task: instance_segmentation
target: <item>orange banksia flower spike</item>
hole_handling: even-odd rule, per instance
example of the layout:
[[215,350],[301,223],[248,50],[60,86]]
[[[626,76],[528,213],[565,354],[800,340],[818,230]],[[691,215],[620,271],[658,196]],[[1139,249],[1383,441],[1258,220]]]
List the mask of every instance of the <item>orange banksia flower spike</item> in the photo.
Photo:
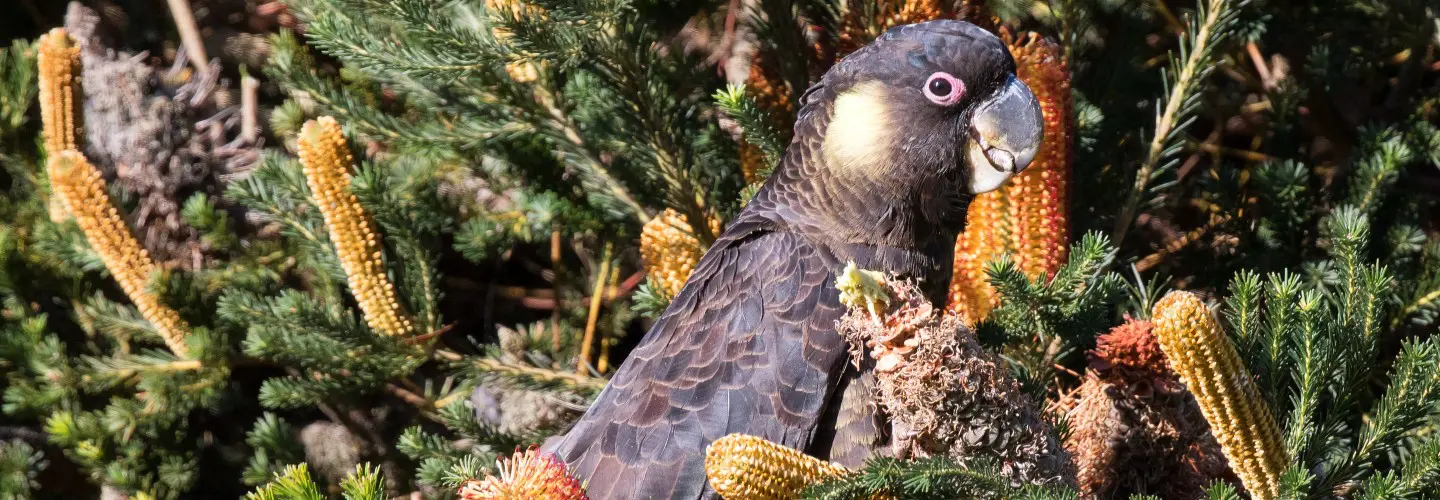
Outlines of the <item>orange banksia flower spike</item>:
[[40,37],[38,42],[39,96],[41,111],[43,139],[47,154],[54,155],[66,150],[79,150],[83,128],[79,125],[78,102],[83,99],[80,79],[81,75],[80,48],[64,28],[56,28]]
[[340,262],[346,274],[348,284],[372,330],[388,335],[406,335],[412,333],[415,325],[400,303],[395,287],[385,271],[380,234],[372,217],[349,190],[353,162],[340,126],[332,117],[321,117],[307,122],[303,127],[298,140],[299,155],[315,206],[321,211]]
[[81,228],[91,246],[101,258],[108,270],[140,312],[142,317],[154,327],[171,351],[182,358],[189,357],[185,339],[191,328],[176,311],[161,303],[159,296],[147,288],[148,279],[158,268],[126,224],[109,196],[100,171],[90,164],[82,154],[72,150],[53,153],[48,160],[47,170],[51,184],[56,196]]
[[972,325],[986,319],[997,299],[984,271],[986,265],[1003,254],[1010,254],[1019,268],[1033,279],[1050,276],[1066,261],[1068,250],[1068,184],[1073,153],[1073,122],[1069,73],[1061,48],[1033,33],[1014,35],[1003,28],[1000,33],[1016,60],[1018,77],[1031,89],[1040,103],[1045,124],[1044,142],[1029,167],[996,191],[979,195],[972,201],[967,214],[966,230],[957,241],[949,307],[952,312],[964,316],[966,323]]

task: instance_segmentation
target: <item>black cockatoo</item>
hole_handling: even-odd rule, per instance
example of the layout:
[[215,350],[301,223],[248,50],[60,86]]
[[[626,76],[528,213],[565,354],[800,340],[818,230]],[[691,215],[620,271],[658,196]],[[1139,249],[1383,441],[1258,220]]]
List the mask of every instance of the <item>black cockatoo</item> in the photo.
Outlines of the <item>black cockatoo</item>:
[[690,499],[715,497],[702,470],[706,445],[730,433],[746,433],[852,466],[886,444],[885,429],[871,402],[868,369],[849,364],[846,341],[836,332],[836,321],[844,313],[834,279],[847,263],[922,279],[932,300],[943,301],[955,239],[972,194],[992,190],[1030,163],[1043,137],[1041,109],[1029,89],[1016,78],[1013,58],[998,36],[962,21],[933,21],[894,28],[838,63],[802,96],[793,140],[772,176],[701,259],[689,280],[585,414],[568,433],[546,444],[585,482],[591,499]]

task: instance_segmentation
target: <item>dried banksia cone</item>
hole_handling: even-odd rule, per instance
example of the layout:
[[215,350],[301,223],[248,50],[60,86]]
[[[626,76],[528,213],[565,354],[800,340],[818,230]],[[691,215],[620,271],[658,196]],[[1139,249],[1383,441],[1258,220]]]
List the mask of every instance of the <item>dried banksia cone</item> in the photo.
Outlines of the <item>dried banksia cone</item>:
[[570,475],[564,463],[552,454],[532,449],[497,460],[498,476],[488,476],[483,480],[466,482],[460,489],[457,495],[464,500],[505,500],[528,499],[561,500],[583,500],[588,499],[580,482]]
[[1234,477],[1198,406],[1171,369],[1153,333],[1153,322],[1128,318],[1125,323],[1098,337],[1083,384],[1056,402],[1072,430],[1065,438],[1065,448],[1075,460],[1078,484],[1083,498],[1121,498],[1133,493],[1147,493],[1163,498],[1203,498],[1206,487],[1217,479],[1234,482]]
[[80,49],[74,39],[62,28],[55,28],[38,39],[39,94],[44,144],[48,155],[54,155],[66,150],[80,150],[82,129],[77,112],[77,101],[82,99]]
[[413,322],[400,304],[396,290],[385,271],[380,235],[372,218],[350,191],[352,159],[338,122],[330,117],[321,117],[307,122],[302,128],[298,142],[299,155],[315,205],[322,213],[350,288],[372,330],[388,335],[407,335],[413,332]]
[[804,488],[829,478],[846,474],[848,470],[838,465],[807,455],[802,452],[773,443],[760,437],[742,434],[731,434],[715,441],[707,448],[705,468],[710,486],[726,500],[760,500],[797,498]]
[[143,318],[153,325],[171,351],[181,357],[189,357],[184,338],[191,329],[175,310],[163,305],[156,294],[147,289],[147,279],[157,268],[150,256],[133,235],[110,198],[100,172],[77,151],[62,151],[49,157],[47,168],[50,181],[56,195],[81,228],[87,240],[132,302],[138,307]]
[[1194,396],[1232,468],[1254,498],[1274,499],[1278,493],[1279,481],[1288,461],[1279,429],[1257,387],[1213,315],[1199,298],[1189,292],[1175,291],[1168,294],[1155,305],[1152,314],[1155,324],[1154,333],[1174,370]]
[[958,317],[933,306],[913,281],[848,268],[836,281],[848,310],[837,324],[837,331],[846,339],[854,360],[874,359],[874,399],[889,417],[892,441],[890,452],[900,458],[945,455],[963,463],[975,457],[992,457],[999,460],[1002,472],[1015,481],[1034,484],[1074,484],[1074,473],[1069,458],[1044,416],[1022,391],[1004,362],[983,350],[971,329],[964,328]]
[[[659,289],[672,298],[678,294],[706,249],[696,236],[686,217],[673,209],[666,209],[644,225],[641,236],[641,245],[640,250],[647,274],[659,285]],[[718,219],[710,219],[710,227],[712,234],[720,235],[720,224]]]
[[1068,233],[1067,186],[1073,155],[1073,123],[1069,72],[1060,47],[1045,40],[1034,32],[1014,36],[1007,30],[1000,32],[1016,62],[1018,78],[1030,88],[1041,105],[1045,129],[1044,141],[1029,167],[996,191],[977,196],[969,207],[965,232],[957,239],[949,308],[973,324],[985,319],[997,299],[984,271],[986,264],[1004,254],[1010,254],[1019,268],[1033,279],[1053,275],[1067,258],[1069,237]]

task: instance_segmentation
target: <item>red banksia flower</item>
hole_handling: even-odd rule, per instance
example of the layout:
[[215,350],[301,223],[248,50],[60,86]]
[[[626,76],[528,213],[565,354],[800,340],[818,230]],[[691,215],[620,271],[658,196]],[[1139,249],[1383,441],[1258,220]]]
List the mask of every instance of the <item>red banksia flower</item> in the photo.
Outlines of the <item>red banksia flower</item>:
[[515,500],[524,499],[547,500],[584,500],[588,499],[580,482],[570,475],[565,464],[553,455],[534,448],[497,460],[498,476],[488,476],[484,479],[465,483],[458,492],[462,500]]

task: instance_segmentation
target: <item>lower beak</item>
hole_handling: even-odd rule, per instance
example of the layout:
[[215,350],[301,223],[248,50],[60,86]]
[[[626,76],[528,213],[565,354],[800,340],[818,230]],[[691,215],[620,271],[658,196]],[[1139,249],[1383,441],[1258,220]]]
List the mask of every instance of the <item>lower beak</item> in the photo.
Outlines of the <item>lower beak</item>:
[[1031,163],[1043,140],[1043,118],[1040,105],[1028,87],[1012,75],[1002,88],[991,97],[978,105],[971,118],[971,125],[965,153],[970,175],[970,191],[976,194],[994,190]]

